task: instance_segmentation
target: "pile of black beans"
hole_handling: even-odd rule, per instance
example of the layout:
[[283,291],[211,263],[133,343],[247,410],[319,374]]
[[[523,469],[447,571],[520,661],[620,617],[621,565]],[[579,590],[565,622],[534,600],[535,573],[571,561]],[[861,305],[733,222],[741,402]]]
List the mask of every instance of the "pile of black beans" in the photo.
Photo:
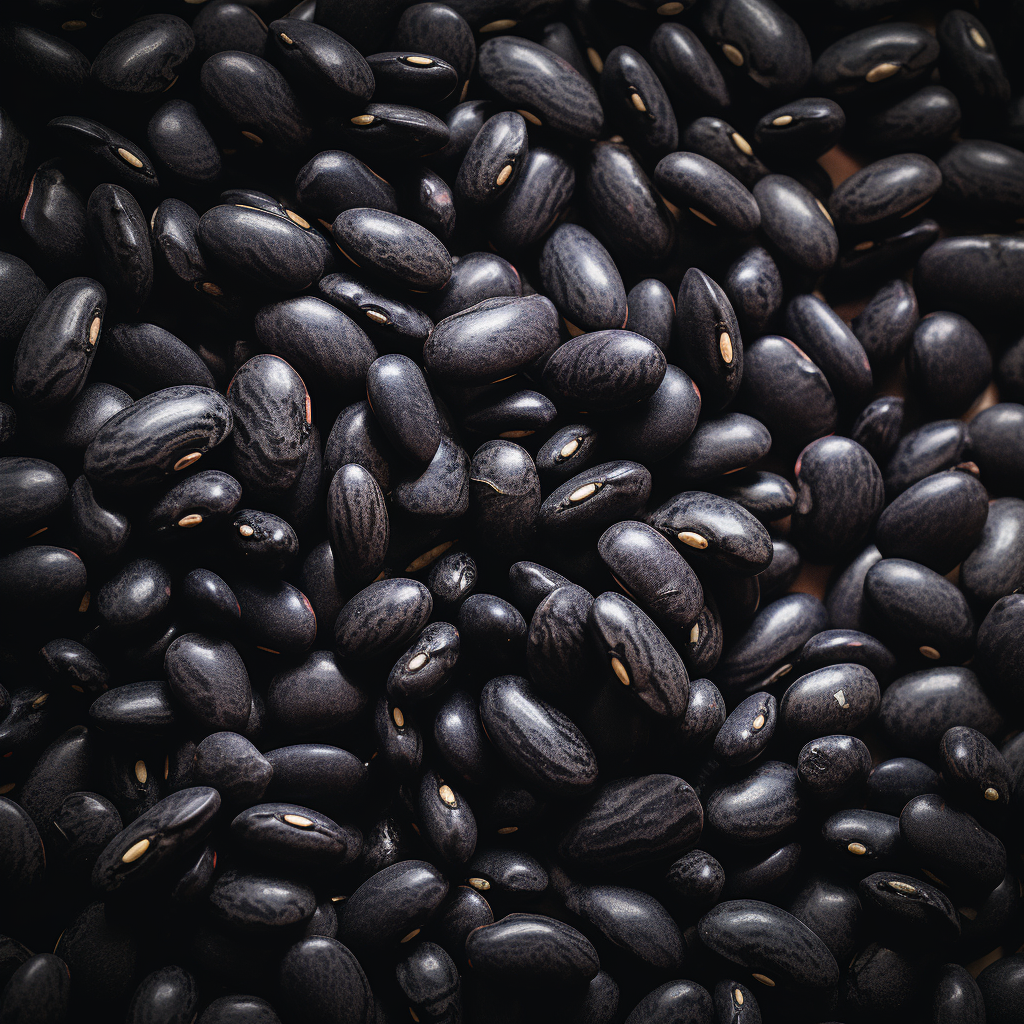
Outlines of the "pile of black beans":
[[1024,225],[1024,2],[864,0],[303,0],[7,0],[0,34],[0,1024],[822,1024],[1020,1024],[1024,1019]]

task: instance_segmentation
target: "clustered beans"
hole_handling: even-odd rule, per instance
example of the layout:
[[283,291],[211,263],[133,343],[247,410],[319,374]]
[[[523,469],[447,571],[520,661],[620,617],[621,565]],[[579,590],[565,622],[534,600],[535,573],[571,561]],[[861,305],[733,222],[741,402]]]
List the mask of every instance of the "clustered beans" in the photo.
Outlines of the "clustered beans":
[[902,0],[220,0],[10,0],[0,16],[0,989],[0,1024],[463,1024],[1020,1024],[1024,1016],[1024,147],[1024,6],[1015,0],[912,4]]

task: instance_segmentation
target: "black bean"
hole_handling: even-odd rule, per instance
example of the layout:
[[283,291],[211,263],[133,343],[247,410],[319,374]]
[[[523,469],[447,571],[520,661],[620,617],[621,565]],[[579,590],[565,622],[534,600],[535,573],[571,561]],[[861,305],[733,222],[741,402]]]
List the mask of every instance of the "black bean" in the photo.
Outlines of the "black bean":
[[1021,455],[1021,441],[1024,436],[1024,405],[1004,402],[991,406],[979,413],[971,420],[969,428],[970,432],[971,456],[981,470],[983,483],[993,491],[1024,497],[1024,459]]
[[785,257],[801,269],[813,274],[822,274],[835,264],[839,250],[838,238],[832,221],[824,207],[805,186],[792,177],[780,174],[769,174],[757,181],[752,190],[760,212],[762,230],[773,246]]
[[934,313],[923,318],[915,329],[907,357],[908,377],[917,394],[939,415],[958,415],[964,412],[988,385],[992,374],[992,361],[983,337],[967,319],[955,313]]
[[884,95],[925,74],[935,62],[939,54],[939,46],[935,38],[916,25],[900,22],[864,28],[843,37],[820,53],[814,64],[814,77],[823,90],[836,97]]
[[[357,803],[364,793],[367,777],[366,767],[356,756],[340,748],[321,743],[303,743],[268,751],[265,756],[274,770],[266,793],[271,800],[281,803],[295,803],[318,810],[325,814],[338,816]],[[361,707],[366,698],[360,695]]]
[[730,105],[730,97],[723,75],[695,32],[690,28],[680,23],[666,20],[658,25],[649,41],[650,57],[660,77],[676,103],[694,103],[702,108],[725,109]]
[[985,1006],[981,991],[973,976],[960,964],[947,964],[942,967],[932,995],[931,1012],[934,1019],[942,1024],[968,1023],[968,1022],[985,1020]]
[[685,207],[701,220],[739,235],[747,235],[760,225],[760,211],[751,193],[733,174],[710,159],[697,153],[671,153],[659,162],[654,173],[654,181],[660,191],[677,206]]
[[966,212],[996,220],[1016,220],[1024,211],[1024,158],[1018,150],[1000,143],[986,140],[974,139],[955,143],[941,158],[938,165],[941,172],[941,196],[949,203]]
[[892,396],[883,396],[865,406],[850,429],[850,438],[866,449],[876,463],[884,463],[897,445],[903,425],[905,407],[904,398]]
[[562,215],[573,196],[576,174],[571,162],[549,149],[538,146],[531,149],[510,189],[507,197],[489,225],[488,234],[498,249],[509,255],[539,240]]
[[645,506],[651,490],[651,474],[643,465],[634,462],[619,460],[589,468],[566,481],[549,494],[540,505],[538,520],[539,527],[551,535],[564,537],[571,533],[600,530],[624,516],[637,515]]
[[729,767],[741,766],[754,760],[762,753],[774,734],[776,723],[776,700],[769,692],[754,693],[738,704],[722,724],[714,740],[713,753],[718,762]]
[[589,332],[623,328],[627,312],[626,294],[619,273],[606,249],[588,231],[577,225],[563,224],[554,230],[545,243],[540,262],[541,280],[556,306],[565,319],[581,332]]
[[[44,1024],[54,1024],[65,1019],[70,999],[70,973],[66,963],[59,957],[50,953],[41,953],[30,957],[14,971],[4,990],[3,1001],[3,1011],[5,1019],[15,1022],[32,1020]],[[127,1018],[134,1023],[137,1018],[131,1016]]]
[[[345,945],[333,938],[325,936],[303,938],[289,949],[280,960],[277,975],[277,984],[283,999],[293,1013],[327,1021],[338,1020],[339,1006],[355,1020],[364,1019],[373,1011],[373,996],[369,982],[358,960]],[[269,1024],[278,1018],[249,1016],[254,1009],[249,1005],[244,1008],[245,1018]],[[253,1004],[264,1001],[252,999]]]

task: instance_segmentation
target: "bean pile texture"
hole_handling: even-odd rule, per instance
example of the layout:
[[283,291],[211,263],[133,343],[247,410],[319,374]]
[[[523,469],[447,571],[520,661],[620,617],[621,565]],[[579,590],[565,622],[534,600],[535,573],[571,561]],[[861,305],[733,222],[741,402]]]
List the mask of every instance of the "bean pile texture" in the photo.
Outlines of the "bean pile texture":
[[0,19],[0,1024],[980,1024],[1024,1022],[1024,134],[1024,2],[873,0],[302,0],[8,0]]

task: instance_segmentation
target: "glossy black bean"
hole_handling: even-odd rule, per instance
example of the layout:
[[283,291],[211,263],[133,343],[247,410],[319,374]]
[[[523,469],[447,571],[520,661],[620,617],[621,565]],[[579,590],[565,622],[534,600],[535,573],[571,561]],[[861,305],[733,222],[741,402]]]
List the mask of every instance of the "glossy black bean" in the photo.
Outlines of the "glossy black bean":
[[814,65],[815,82],[828,94],[836,97],[884,95],[925,74],[935,62],[939,54],[939,46],[934,37],[917,25],[900,22],[874,26],[856,31],[838,40],[819,54]]
[[772,538],[773,557],[769,567],[757,575],[762,602],[773,601],[786,592],[802,571],[802,559],[796,547],[788,541],[780,538]]
[[1010,87],[992,35],[981,20],[967,11],[955,10],[946,13],[939,23],[936,34],[941,47],[940,64],[943,79],[970,105],[1004,104],[1010,98]]
[[718,762],[729,767],[741,766],[752,761],[762,753],[774,734],[776,723],[776,700],[769,692],[754,693],[741,702],[728,716],[715,737],[712,753]]
[[783,729],[793,737],[804,740],[816,735],[853,732],[877,711],[880,700],[878,681],[868,668],[859,664],[839,663],[810,671],[797,679],[788,687],[780,702],[779,717]]
[[690,692],[685,716],[673,722],[673,735],[689,748],[697,749],[713,739],[726,719],[726,708],[725,701],[715,684],[708,679],[695,678],[690,680]]
[[676,495],[649,515],[649,522],[661,534],[681,546],[680,550],[698,566],[720,569],[741,575],[754,575],[767,567],[771,559],[771,539],[762,525],[741,506],[730,500],[701,491],[689,491]]
[[755,470],[742,470],[719,484],[716,490],[720,495],[739,504],[762,522],[768,522],[786,517],[793,511],[797,498],[796,490],[785,478],[775,473]]
[[651,473],[641,464],[622,460],[602,464],[585,470],[559,486],[541,503],[538,518],[539,527],[550,535],[564,537],[574,532],[600,530],[623,517],[635,516],[643,509],[650,494],[651,486]]
[[147,299],[153,284],[153,259],[148,226],[141,208],[131,193],[119,184],[101,184],[90,195],[86,208],[88,231],[97,262],[98,277],[104,282],[112,298],[123,303],[128,311],[135,313]]
[[298,203],[326,223],[331,223],[345,209],[368,207],[398,213],[398,205],[394,188],[357,158],[341,150],[328,150],[319,153],[300,169],[295,180],[295,192]]
[[536,467],[526,450],[508,440],[487,441],[475,452],[470,464],[470,494],[476,517],[476,534],[485,543],[512,554],[519,554],[535,532],[541,504],[541,489]]
[[370,365],[366,378],[368,399],[373,412],[389,440],[400,454],[422,467],[428,465],[438,451],[441,435],[438,413],[422,372],[416,364],[406,356],[398,354],[380,356]]
[[455,963],[442,947],[432,942],[423,942],[396,964],[395,978],[412,1012],[422,1021],[440,1021],[458,1019],[461,1013],[460,976]]
[[721,72],[695,32],[690,28],[677,22],[666,20],[658,25],[650,39],[648,46],[651,61],[676,104],[680,104],[679,110],[693,105],[695,109],[716,111],[727,108],[730,103],[729,93]]
[[462,160],[455,183],[456,194],[461,201],[472,207],[485,207],[497,202],[500,198],[509,194],[525,162],[529,149],[526,120],[517,111],[503,111],[488,118],[469,146]]
[[797,503],[793,515],[794,535],[812,556],[823,557],[855,548],[868,536],[883,507],[885,498],[882,476],[876,463],[863,447],[848,438],[829,437],[813,442],[800,454],[796,466]]
[[178,67],[187,60],[194,46],[194,36],[186,22],[176,16],[165,14],[151,14],[140,19],[107,40],[92,62],[91,78],[100,85],[115,92],[134,94],[146,94],[166,91],[176,80]]
[[832,391],[839,398],[862,403],[870,392],[872,385],[872,373],[866,352],[852,331],[828,305],[816,296],[808,294],[794,297],[786,306],[784,328],[787,335],[824,373]]
[[391,47],[423,52],[441,57],[457,70],[460,96],[465,93],[465,85],[474,67],[476,59],[476,46],[472,30],[464,17],[458,12],[443,4],[430,2],[416,4],[405,10],[399,19],[391,40]]
[[1004,722],[982,689],[974,672],[968,668],[951,666],[926,669],[903,676],[890,685],[883,696],[879,711],[879,721],[885,734],[902,750],[926,755],[933,753],[943,734],[954,725],[965,725],[976,729],[990,738],[996,736]]
[[901,438],[890,458],[886,467],[885,480],[886,496],[890,501],[909,487],[928,476],[941,470],[950,468],[962,460],[968,445],[968,434],[966,425],[957,420],[936,420],[908,433]]
[[152,874],[173,858],[199,844],[212,828],[221,803],[219,793],[208,787],[193,787],[173,794],[155,804],[110,841],[96,860],[92,873],[93,886],[104,892],[112,892],[129,883],[137,883]]
[[470,966],[483,977],[508,981],[522,981],[529,978],[562,983],[584,981],[593,977],[600,967],[597,952],[586,937],[570,925],[546,916],[520,913],[509,915],[497,923],[476,928],[467,938],[466,951]]
[[629,292],[626,298],[627,316],[623,328],[648,338],[664,351],[668,348],[671,338],[671,334],[675,311],[675,303],[670,289],[662,282],[655,278],[647,278],[637,283]]
[[828,200],[828,208],[835,223],[840,230],[858,231],[877,230],[876,226],[896,218],[906,218],[924,206],[938,191],[944,180],[944,173],[926,156],[911,153],[892,156],[874,162],[861,169],[837,187]]
[[941,196],[946,202],[967,214],[999,220],[1017,220],[1024,212],[1024,156],[1015,148],[988,140],[975,139],[956,143],[939,160],[941,175]]
[[408,650],[397,660],[388,677],[387,686],[388,696],[395,702],[421,700],[433,694],[446,683],[458,658],[460,647],[459,633],[451,623],[437,622],[427,626]]
[[155,170],[147,154],[133,142],[100,122],[73,115],[55,117],[47,125],[47,132],[59,149],[83,158],[88,165],[93,183],[101,181],[112,182],[143,196],[150,196],[159,184]]
[[760,179],[753,187],[753,194],[760,211],[762,230],[775,249],[799,268],[813,274],[820,274],[831,268],[836,261],[839,249],[837,235],[831,219],[822,205],[807,188],[795,179],[782,174],[770,174]]
[[6,839],[0,862],[0,875],[9,892],[34,886],[41,878],[45,869],[45,854],[43,842],[35,825],[25,810],[8,797],[4,796],[0,798],[0,816],[2,820]]
[[227,2],[202,6],[190,24],[195,38],[196,55],[203,60],[222,50],[239,50],[263,57],[266,48],[267,26],[255,10],[240,3]]
[[1021,985],[1024,978],[1024,957],[1018,953],[1004,958],[989,965],[978,975],[977,984],[984,1001],[985,1019],[993,1024],[1010,1024],[1021,1011]]
[[[448,383],[470,385],[489,383],[506,378],[554,351],[558,344],[558,314],[552,302],[541,295],[519,297],[503,297],[486,299],[439,322],[423,348],[424,363],[430,373]],[[611,332],[603,332],[597,337],[603,337]]]
[[228,626],[238,623],[241,614],[238,601],[228,585],[216,574],[204,569],[197,569],[187,575],[175,591],[176,600],[180,599],[190,614],[194,615],[199,621],[212,626]]
[[622,328],[627,314],[626,294],[618,270],[607,251],[592,234],[579,225],[562,224],[549,237],[541,254],[540,268],[542,283],[563,317],[582,333]]
[[124,378],[141,391],[150,392],[175,385],[191,385],[216,389],[214,378],[207,365],[195,351],[171,333],[153,324],[117,324],[103,333],[103,362],[110,360]]
[[89,720],[99,728],[113,735],[136,734],[147,736],[168,732],[181,723],[168,685],[162,681],[126,683],[102,694],[89,707]]
[[664,858],[677,857],[695,844],[703,822],[703,812],[697,796],[688,783],[674,776],[661,774],[642,776],[610,782],[603,786],[589,806],[562,828],[557,847],[560,856],[576,867],[619,871]]
[[736,638],[719,664],[715,675],[720,686],[739,692],[754,686],[761,680],[784,678],[792,668],[798,653],[809,638],[828,626],[828,613],[819,600],[811,595],[796,593],[786,595],[762,608],[742,635]]
[[673,108],[662,82],[641,54],[629,46],[617,46],[605,56],[600,74],[600,88],[606,112],[612,122],[618,126],[628,142],[640,152],[661,155],[677,149],[678,140],[678,126]]
[[447,554],[437,559],[431,567],[427,582],[437,608],[456,608],[474,589],[478,576],[478,569],[475,559],[466,551],[455,551]]
[[962,890],[976,890],[985,894],[1000,883],[1006,871],[1006,851],[999,839],[981,827],[971,815],[947,804],[943,798],[935,794],[924,794],[911,799],[900,814],[900,831],[904,841],[917,862],[933,879]]
[[654,182],[663,195],[676,205],[687,209],[701,220],[740,235],[749,234],[760,225],[760,211],[751,193],[733,174],[710,159],[697,153],[671,153],[660,161],[654,171]]
[[[347,750],[321,743],[303,743],[267,751],[265,756],[273,768],[273,774],[266,794],[271,800],[282,803],[293,803],[312,808],[336,817],[344,817],[363,795],[367,780],[367,769],[361,760]],[[365,699],[360,695],[360,701],[365,704]]]
[[509,584],[512,598],[523,614],[532,616],[540,603],[558,587],[570,585],[571,581],[548,567],[527,561],[520,561],[512,565],[509,570]]
[[1024,308],[1024,288],[1020,286],[1021,272],[1024,267],[1024,246],[1015,236],[1002,235],[962,236],[937,241],[921,254],[916,266],[914,285],[923,310],[940,309],[960,313],[977,325],[1000,324],[1006,321],[1016,322]]
[[492,899],[497,898],[519,906],[535,902],[549,890],[549,874],[532,855],[519,851],[492,847],[479,850],[465,870],[469,874],[468,883],[474,890],[485,894]]
[[[368,980],[359,962],[346,945],[329,936],[316,936],[302,939],[290,948],[281,959],[277,976],[277,982],[281,997],[293,1012],[311,1020],[342,1021],[341,1011],[353,1021],[366,1020],[373,1012],[373,994]],[[244,1019],[262,1022],[263,1018],[250,1017],[252,1010],[247,1007]],[[267,1024],[277,1020],[275,1016],[267,1018]]]
[[0,256],[0,339],[6,344],[18,340],[48,291],[47,287],[27,263],[15,256],[5,253]]
[[866,745],[859,738],[843,735],[826,735],[810,741],[801,748],[797,761],[797,768],[800,781],[808,793],[818,800],[829,801],[846,794],[863,783],[871,770],[871,755]]
[[558,219],[567,207],[573,195],[576,175],[572,164],[562,156],[540,146],[531,149],[500,208],[489,225],[488,234],[496,248],[508,256],[539,240]]
[[859,923],[862,917],[862,906],[856,890],[827,875],[815,874],[786,905],[785,909],[819,936],[839,962],[847,962],[854,952]]
[[943,763],[943,777],[951,793],[960,799],[963,806],[971,810],[984,821],[991,823],[998,820],[993,813],[1005,807],[1012,788],[1013,773],[994,744],[980,732],[967,726],[954,726],[944,734],[938,747]]
[[760,421],[743,413],[727,412],[700,422],[671,463],[672,470],[683,483],[694,485],[706,483],[744,469],[767,454],[771,446],[771,435]]
[[56,1024],[65,1019],[70,999],[70,973],[66,964],[61,958],[50,953],[41,953],[30,957],[14,971],[5,987],[3,995],[3,1015],[5,1020],[15,1024],[36,1020],[40,1024]]
[[746,348],[742,393],[746,408],[760,419],[773,433],[797,443],[807,443],[834,430],[837,419],[836,400],[824,373],[790,339],[767,334]]
[[334,636],[339,656],[354,661],[366,660],[379,654],[395,653],[423,628],[430,616],[433,602],[429,590],[417,581],[398,578],[372,583],[353,597],[342,609],[334,626]]
[[301,805],[283,802],[270,802],[253,805],[239,814],[231,821],[231,832],[244,849],[252,854],[281,864],[333,869],[338,869],[351,862],[358,856],[362,846],[362,833],[354,827],[338,824],[323,813]]
[[495,765],[493,752],[481,725],[476,698],[465,690],[454,690],[439,706],[434,716],[433,736],[439,752],[447,765],[464,780],[472,784],[479,784],[489,781],[494,773]]
[[279,929],[283,930],[307,922],[315,911],[316,901],[313,891],[303,883],[268,875],[247,873],[235,868],[229,868],[216,879],[208,897],[212,917],[230,930],[270,937]]
[[35,545],[26,547],[0,558],[0,598],[5,606],[16,605],[21,612],[36,613],[44,608],[77,606],[84,596],[87,580],[86,567],[78,554],[65,548],[47,545]]
[[731,4],[724,0],[716,1],[701,8],[701,25],[706,35],[721,48],[722,54],[729,63],[745,72],[754,83],[770,94],[786,96],[797,92],[811,75],[811,50],[806,38],[797,23],[779,6],[769,0],[746,0],[741,4]]
[[33,529],[53,518],[67,500],[69,490],[66,479],[56,466],[43,460],[15,456],[0,459],[0,525],[6,530],[13,530],[26,536],[38,531]]
[[343,147],[361,158],[369,161],[405,159],[439,153],[449,141],[450,133],[445,121],[417,107],[394,103],[370,103],[365,106],[362,113],[350,118],[346,116],[328,121],[327,127]]
[[908,377],[917,394],[939,415],[958,415],[964,412],[988,385],[992,375],[992,360],[983,337],[965,317],[955,313],[936,313],[925,316],[915,329],[907,357]]
[[1019,654],[1021,643],[1019,625],[1024,614],[1024,595],[1014,594],[997,600],[982,623],[977,636],[977,660],[986,678],[986,685],[998,701],[1015,708],[1020,706],[1020,685],[1022,663]]
[[498,666],[515,659],[520,655],[527,630],[526,621],[514,606],[493,594],[473,594],[462,603],[457,616],[457,626],[469,660],[487,663],[491,671],[496,671]]
[[830,629],[817,634],[808,641],[801,650],[797,666],[802,671],[809,671],[829,665],[847,663],[863,665],[870,669],[881,683],[888,683],[896,668],[897,660],[888,648],[873,636],[859,631],[847,629]]
[[769,841],[782,835],[797,823],[802,811],[802,803],[798,788],[797,771],[790,765],[776,761],[766,761],[756,766],[739,781],[722,785],[714,789],[705,800],[708,825],[718,834],[736,843],[747,844]]
[[978,413],[970,422],[971,457],[980,468],[983,482],[993,491],[1024,497],[1024,459],[1021,455],[1021,441],[1024,436],[1024,406],[1016,403],[1000,402]]
[[865,577],[864,592],[870,607],[884,619],[886,632],[899,639],[901,646],[917,650],[925,659],[958,661],[967,655],[973,646],[975,623],[965,598],[958,588],[936,572],[914,562],[900,558],[887,558],[872,566]]
[[821,826],[821,838],[834,863],[850,876],[863,877],[872,871],[891,867],[902,862],[905,852],[901,839],[899,818],[885,813],[854,808],[835,812]]
[[720,118],[706,116],[697,118],[681,131],[680,146],[685,151],[691,151],[707,158],[718,164],[734,176],[749,190],[770,171],[757,156],[747,140],[728,123]]
[[230,642],[196,633],[180,636],[171,643],[164,658],[164,669],[173,695],[198,722],[211,732],[217,730],[242,731],[248,722],[252,703],[252,695],[248,675],[241,658]]
[[944,146],[961,123],[961,107],[957,95],[944,85],[924,85],[907,96],[902,96],[859,119],[850,127],[873,150],[884,152],[930,153]]
[[703,943],[714,952],[768,980],[761,983],[775,985],[781,983],[803,991],[831,988],[838,982],[839,972],[835,959],[823,941],[796,917],[772,905],[752,900],[737,900],[721,903],[703,916],[698,924],[698,933]]
[[800,159],[816,160],[840,140],[846,125],[846,116],[842,108],[832,100],[818,97],[804,97],[789,102],[763,115],[754,128],[753,141],[768,158],[784,164],[791,164]]
[[516,268],[500,257],[490,252],[471,252],[464,255],[453,265],[451,277],[446,285],[434,298],[434,302],[430,309],[435,320],[440,321],[489,298],[520,297],[522,293],[522,283]]
[[435,867],[421,860],[404,860],[383,868],[358,887],[345,902],[339,915],[339,938],[350,948],[369,953],[392,948],[414,938],[440,906],[448,892],[448,884]]
[[725,882],[725,873],[720,863],[708,853],[700,849],[689,852],[672,863],[666,873],[664,884],[674,899],[688,911],[701,912],[717,901]]
[[901,357],[910,343],[913,333],[919,322],[917,298],[911,285],[899,278],[882,286],[872,297],[865,308],[851,323],[852,329],[875,368],[885,367]]
[[599,98],[587,79],[556,57],[543,46],[518,36],[491,38],[478,49],[477,71],[482,82],[508,103],[531,114],[530,120],[572,138],[585,140],[595,138],[601,130],[604,119]]
[[884,558],[900,557],[917,562],[941,573],[947,573],[974,550],[982,536],[990,509],[986,489],[972,472],[955,469],[929,476],[910,487],[894,499],[880,516],[876,526],[876,545]]
[[153,624],[167,609],[171,593],[171,576],[164,565],[151,559],[137,559],[129,563],[106,580],[96,595],[96,609],[101,623],[109,629],[126,632]]
[[722,286],[733,308],[741,329],[749,339],[762,337],[781,306],[782,300],[782,281],[777,267],[768,252],[760,246],[752,246],[739,256],[727,270],[722,282]]
[[905,404],[903,398],[894,396],[882,396],[865,406],[850,429],[850,438],[866,449],[877,464],[884,463],[895,448],[902,430]]
[[503,397],[477,404],[468,409],[463,419],[463,426],[468,431],[510,439],[517,439],[535,434],[538,430],[551,424],[557,417],[557,408],[550,399],[538,392],[530,390],[517,390]]
[[171,965],[156,970],[146,976],[136,989],[128,1009],[127,1024],[146,1024],[158,1020],[165,1020],[172,1024],[192,1021],[196,1015],[199,999],[198,987],[193,975],[179,966]]
[[88,236],[84,201],[56,163],[51,161],[40,166],[32,176],[20,215],[21,226],[28,236],[33,250],[34,261],[50,272],[65,277],[88,269],[88,264],[93,255]]
[[626,147],[610,143],[599,143],[592,148],[586,169],[584,191],[598,233],[614,255],[623,260],[635,261],[642,266],[664,259],[671,250],[675,235],[674,221],[663,200],[654,188],[636,157]]
[[539,603],[531,618],[526,645],[526,658],[530,677],[543,694],[556,697],[574,696],[586,692],[597,664],[597,657],[590,644],[587,622],[593,599],[589,593],[576,585],[567,583],[550,592]]
[[899,757],[880,762],[872,769],[866,781],[867,802],[872,809],[898,815],[909,800],[924,793],[941,793],[942,783],[939,775],[923,763],[912,758]]

